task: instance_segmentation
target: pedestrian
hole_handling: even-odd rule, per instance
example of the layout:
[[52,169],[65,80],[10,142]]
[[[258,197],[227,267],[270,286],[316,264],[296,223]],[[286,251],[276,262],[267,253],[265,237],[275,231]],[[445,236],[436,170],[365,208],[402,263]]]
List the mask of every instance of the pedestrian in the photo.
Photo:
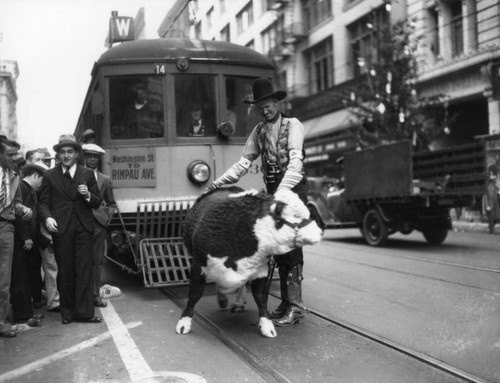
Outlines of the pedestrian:
[[[29,207],[33,212],[31,219],[27,221],[17,216],[15,222],[15,241],[12,270],[11,283],[11,291],[12,313],[13,321],[17,323],[27,323],[32,327],[40,324],[41,315],[34,315],[33,308],[41,308],[41,266],[38,242],[38,228],[37,211],[38,203],[37,192],[41,185],[46,166],[41,162],[38,164],[28,164],[24,167],[23,176],[20,186],[23,205]],[[37,292],[39,296],[33,297],[33,291]],[[38,301],[34,300],[38,297]]]
[[[273,194],[279,189],[292,189],[306,204],[307,200],[307,187],[303,164],[304,158],[303,144],[304,138],[304,129],[302,124],[298,119],[289,117],[279,111],[278,103],[286,97],[286,92],[281,90],[274,91],[272,84],[267,78],[259,78],[252,83],[253,99],[247,99],[242,102],[256,105],[264,120],[256,125],[247,140],[241,159],[201,193],[206,194],[225,184],[231,184],[236,182],[247,173],[251,163],[261,156],[263,177],[268,193]],[[303,256],[302,247],[275,258],[279,269],[281,296],[282,302],[276,310],[270,313],[270,317],[275,319],[274,324],[278,326],[291,326],[298,322],[304,317],[305,309],[302,300],[302,278]]]
[[53,238],[55,256],[58,267],[57,283],[60,296],[60,308],[63,324],[68,324],[74,321],[89,323],[101,323],[101,318],[95,316],[92,286],[92,245],[94,229],[94,221],[92,209],[100,206],[101,202],[96,180],[92,171],[76,163],[81,149],[74,136],[70,134],[64,134],[59,137],[59,142],[53,147],[61,164],[45,172],[39,196],[39,213],[46,228]]
[[[43,285],[41,269],[42,263],[41,254],[39,248],[30,253],[30,266],[29,275],[30,273],[31,294],[34,308],[41,308],[44,300],[42,292]],[[27,165],[32,164],[41,164],[42,168],[48,169],[48,166],[42,162],[44,157],[44,152],[40,149],[34,149],[26,152],[25,159]],[[40,239],[40,235],[37,235],[36,239]],[[37,240],[37,246],[40,241]],[[24,178],[24,173],[22,175]]]
[[[46,305],[49,312],[60,312],[60,297],[57,285],[57,265],[53,248],[53,242],[51,234],[48,233],[43,223],[39,221],[39,250],[41,258],[41,266],[43,277],[43,285],[45,289]],[[50,168],[52,163],[53,158],[47,148],[42,148],[37,150],[31,159],[31,163],[43,163],[46,167]],[[40,152],[42,156],[39,155]]]
[[92,210],[95,220],[95,227],[93,245],[93,282],[94,306],[99,307],[106,307],[107,305],[101,298],[99,294],[101,283],[101,270],[105,260],[105,256],[107,252],[107,246],[106,241],[107,229],[117,207],[114,197],[112,185],[110,177],[100,172],[98,169],[101,157],[106,151],[94,143],[82,144],[85,166],[93,171],[96,179],[102,203],[98,208]]
[[488,181],[486,189],[486,192],[483,197],[483,208],[487,215],[488,221],[488,226],[490,234],[494,234],[495,226],[500,220],[500,207],[499,200],[500,196],[499,192],[499,188],[497,184],[498,168],[494,165],[490,165],[488,168]]
[[95,143],[96,141],[96,136],[95,131],[91,129],[87,129],[82,133],[81,140],[80,144]]
[[10,290],[12,266],[14,246],[14,227],[13,223],[17,215],[26,220],[30,219],[33,213],[31,209],[21,204],[21,193],[19,188],[20,180],[19,176],[11,169],[12,162],[18,151],[19,145],[14,141],[9,140],[3,136],[0,140],[0,337],[12,338],[16,336],[17,332],[7,320],[10,310]]

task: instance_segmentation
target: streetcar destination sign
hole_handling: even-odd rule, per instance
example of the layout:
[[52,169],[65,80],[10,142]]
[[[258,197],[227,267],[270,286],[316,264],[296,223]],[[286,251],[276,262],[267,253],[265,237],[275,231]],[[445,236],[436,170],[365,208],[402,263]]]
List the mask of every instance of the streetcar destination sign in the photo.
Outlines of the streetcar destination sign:
[[115,188],[151,187],[156,187],[156,160],[154,148],[116,148],[109,152],[110,175],[112,183]]

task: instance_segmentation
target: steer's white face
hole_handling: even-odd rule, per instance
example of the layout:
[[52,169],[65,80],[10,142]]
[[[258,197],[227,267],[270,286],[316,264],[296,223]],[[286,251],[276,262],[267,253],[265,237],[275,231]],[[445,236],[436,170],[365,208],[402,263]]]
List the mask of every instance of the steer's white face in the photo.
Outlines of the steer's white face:
[[274,194],[275,202],[271,207],[271,211],[269,215],[257,221],[255,227],[255,231],[259,244],[259,250],[268,254],[279,255],[284,254],[298,247],[315,244],[321,241],[322,234],[321,230],[313,220],[303,227],[296,229],[286,224],[276,229],[276,221],[273,216],[279,202],[286,204],[281,213],[281,218],[291,224],[299,224],[310,218],[310,213],[306,205],[300,199],[297,194],[287,189],[279,190]]

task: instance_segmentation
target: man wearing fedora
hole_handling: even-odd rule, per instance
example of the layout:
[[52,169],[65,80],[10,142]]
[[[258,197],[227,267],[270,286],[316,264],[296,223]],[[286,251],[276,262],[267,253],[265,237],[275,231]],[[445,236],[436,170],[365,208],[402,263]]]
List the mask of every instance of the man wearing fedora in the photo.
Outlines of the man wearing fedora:
[[106,238],[107,228],[117,207],[113,193],[112,185],[110,177],[100,172],[98,168],[101,156],[106,152],[101,147],[94,143],[88,143],[82,145],[85,166],[93,171],[95,177],[98,185],[99,192],[102,202],[98,208],[92,210],[95,220],[95,227],[93,245],[93,285],[94,305],[97,307],[106,307],[107,303],[103,302],[99,294],[101,283],[101,268],[105,259],[106,249]]
[[[252,87],[253,93],[253,99],[245,99],[244,103],[256,105],[264,120],[256,125],[247,140],[241,159],[203,191],[202,195],[207,194],[225,184],[231,184],[237,182],[242,176],[246,174],[252,162],[261,156],[263,177],[268,193],[273,194],[279,189],[290,189],[299,195],[303,201],[307,203],[307,189],[303,163],[304,157],[303,145],[304,137],[304,129],[302,124],[298,119],[289,117],[279,111],[277,103],[286,97],[286,92],[281,90],[274,91],[271,81],[265,77],[254,80]],[[274,323],[278,326],[290,326],[300,321],[304,316],[305,308],[302,302],[302,291],[301,287],[303,259],[302,249],[300,248],[275,258],[279,269],[282,302],[276,310],[270,313],[270,317],[275,319]]]
[[45,172],[39,196],[39,211],[40,217],[48,232],[52,234],[55,256],[58,267],[57,283],[60,295],[60,310],[63,324],[68,324],[74,321],[90,323],[100,323],[102,318],[94,316],[94,308],[92,284],[92,246],[94,230],[94,218],[91,209],[100,207],[101,201],[95,177],[91,170],[77,164],[77,159],[82,148],[73,135],[65,134],[60,136],[59,141],[53,148],[61,164]]
[[39,234],[37,210],[38,206],[38,201],[37,192],[41,185],[44,173],[48,169],[41,161],[37,163],[28,163],[23,170],[23,178],[20,184],[22,203],[34,211],[31,219],[26,221],[17,216],[15,222],[15,241],[13,263],[12,267],[11,298],[13,313],[13,318],[15,322],[22,323],[26,322],[32,326],[38,325],[40,321],[39,317],[34,316],[33,308],[40,308],[41,294],[41,264],[38,243]]

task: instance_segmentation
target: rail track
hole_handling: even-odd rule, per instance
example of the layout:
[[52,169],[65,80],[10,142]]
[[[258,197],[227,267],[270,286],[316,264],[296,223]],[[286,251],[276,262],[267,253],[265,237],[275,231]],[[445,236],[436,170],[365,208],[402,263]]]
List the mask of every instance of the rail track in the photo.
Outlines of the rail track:
[[[352,324],[339,319],[333,318],[314,309],[310,309],[309,314],[320,321],[323,322],[326,328],[335,326],[357,336],[381,346],[387,349],[412,359],[426,366],[431,369],[437,370],[446,375],[453,381],[459,382],[480,383],[487,383],[487,381],[432,357],[404,346]],[[250,348],[220,327],[202,310],[196,310],[194,318],[195,322],[212,333],[223,343],[256,371],[262,377],[267,381],[273,383],[290,383],[296,381],[290,379],[286,373],[277,369]],[[181,308],[185,306],[185,299],[180,297],[178,293],[174,289],[168,288],[163,288],[159,290]],[[276,294],[271,293],[269,297],[280,299]],[[218,310],[214,304],[214,310]]]

